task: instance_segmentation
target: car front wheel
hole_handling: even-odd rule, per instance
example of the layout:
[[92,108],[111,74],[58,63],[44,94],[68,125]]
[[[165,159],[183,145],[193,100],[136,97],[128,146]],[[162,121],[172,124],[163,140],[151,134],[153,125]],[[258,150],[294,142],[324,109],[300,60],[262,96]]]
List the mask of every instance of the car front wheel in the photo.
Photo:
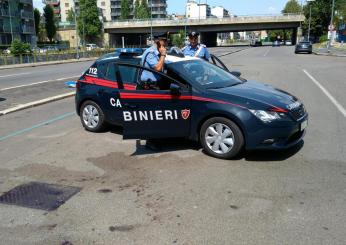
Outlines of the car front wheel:
[[200,133],[200,141],[206,153],[214,157],[224,159],[230,159],[234,157],[239,154],[243,147],[244,143],[244,138],[242,133],[239,127],[235,123],[230,120],[226,118],[220,117],[215,117],[205,121],[201,128]]
[[104,113],[101,109],[98,104],[92,101],[85,101],[82,105],[80,109],[80,116],[83,127],[87,130],[93,132],[98,132],[102,131],[105,127]]

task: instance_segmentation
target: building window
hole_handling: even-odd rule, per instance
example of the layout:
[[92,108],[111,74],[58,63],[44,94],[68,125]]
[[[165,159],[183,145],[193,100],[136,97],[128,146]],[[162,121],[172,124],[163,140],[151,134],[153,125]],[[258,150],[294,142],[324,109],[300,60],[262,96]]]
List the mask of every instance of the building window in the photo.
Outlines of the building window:
[[65,3],[65,7],[69,7],[69,3]]
[[105,2],[103,2],[105,1],[101,2],[101,6],[105,6]]

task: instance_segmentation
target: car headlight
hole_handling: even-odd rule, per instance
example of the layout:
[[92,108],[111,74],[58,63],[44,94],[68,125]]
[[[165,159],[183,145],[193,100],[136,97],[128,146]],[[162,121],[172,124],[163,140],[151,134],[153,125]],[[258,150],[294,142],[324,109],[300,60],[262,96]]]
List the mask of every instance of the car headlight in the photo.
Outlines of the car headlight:
[[272,122],[272,121],[280,119],[280,115],[277,112],[273,111],[255,110],[250,110],[250,112],[262,121],[265,122]]

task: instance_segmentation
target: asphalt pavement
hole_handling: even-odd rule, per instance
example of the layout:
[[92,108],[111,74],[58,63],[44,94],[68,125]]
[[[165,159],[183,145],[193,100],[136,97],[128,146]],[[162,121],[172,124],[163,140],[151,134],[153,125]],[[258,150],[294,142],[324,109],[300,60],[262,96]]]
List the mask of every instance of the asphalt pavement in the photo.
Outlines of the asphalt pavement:
[[[6,115],[0,117],[0,194],[20,184],[32,181],[81,187],[81,191],[57,209],[51,212],[0,204],[0,244],[74,244],[279,244],[345,244],[346,210],[346,118],[344,111],[346,106],[344,70],[346,58],[309,55],[294,55],[294,47],[258,47],[223,56],[222,60],[233,70],[239,70],[245,78],[264,82],[288,91],[301,99],[309,113],[309,124],[304,143],[290,150],[281,152],[265,151],[246,152],[235,160],[219,160],[205,155],[196,143],[180,140],[163,140],[160,153],[145,149],[144,141],[122,140],[121,128],[114,127],[103,133],[90,133],[83,130],[79,118],[75,115],[73,97]],[[67,73],[61,71],[60,76],[69,76],[78,70],[65,67]],[[227,47],[213,50],[219,53],[227,52]],[[54,73],[54,67],[41,67]],[[38,76],[36,80],[50,78]]]

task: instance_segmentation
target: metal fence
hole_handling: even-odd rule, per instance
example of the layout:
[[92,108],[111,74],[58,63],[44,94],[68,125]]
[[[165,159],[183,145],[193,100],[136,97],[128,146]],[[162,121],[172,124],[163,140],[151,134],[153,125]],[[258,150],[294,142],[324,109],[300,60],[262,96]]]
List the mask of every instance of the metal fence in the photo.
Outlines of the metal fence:
[[[42,62],[56,61],[60,61],[72,59],[76,59],[77,55],[76,56],[76,52],[68,51],[70,52],[58,52],[52,53],[48,52],[43,54],[37,53],[28,54],[24,54],[16,56],[8,55],[1,55],[0,58],[0,66],[6,65],[23,64]],[[110,50],[106,49],[108,50],[103,50],[83,51],[79,52],[79,58],[91,58],[95,57],[96,58],[101,56],[107,53],[114,52],[114,49]]]

